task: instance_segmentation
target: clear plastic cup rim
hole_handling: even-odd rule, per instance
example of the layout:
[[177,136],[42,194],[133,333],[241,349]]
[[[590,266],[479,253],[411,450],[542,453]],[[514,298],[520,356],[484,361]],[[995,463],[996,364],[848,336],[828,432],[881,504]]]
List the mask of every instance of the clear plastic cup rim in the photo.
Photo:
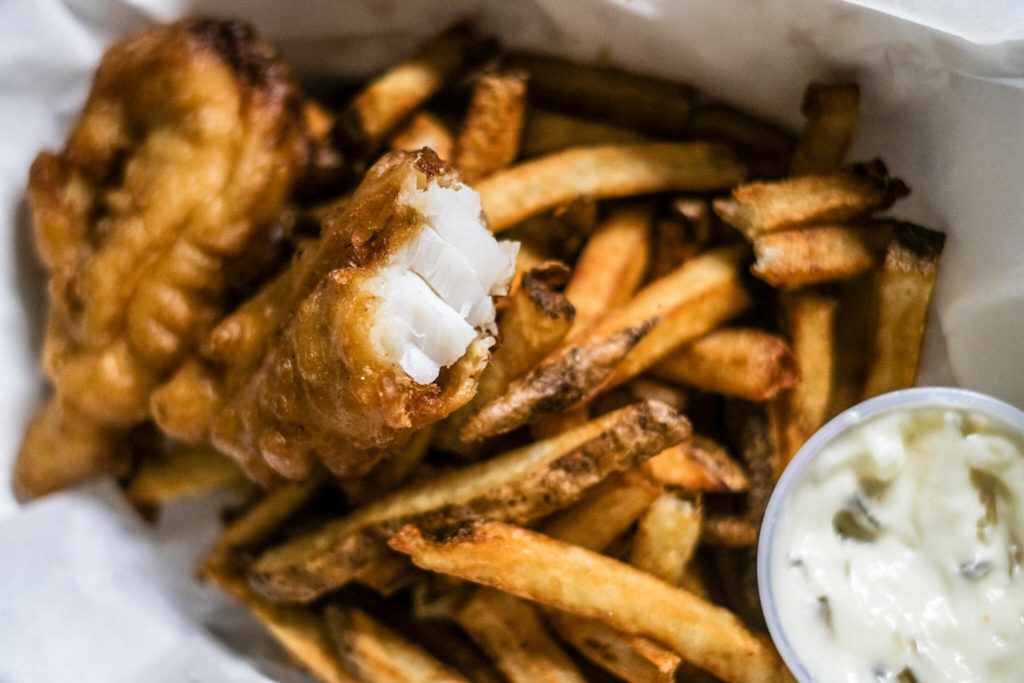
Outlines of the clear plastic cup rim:
[[784,631],[775,602],[772,578],[772,559],[775,533],[790,493],[800,481],[809,465],[827,444],[845,431],[871,417],[898,409],[909,409],[928,406],[945,406],[975,411],[1001,420],[1024,434],[1024,412],[996,398],[970,390],[951,387],[917,387],[888,393],[864,401],[840,413],[821,428],[800,448],[779,479],[767,506],[759,537],[757,560],[757,578],[762,609],[771,638],[789,669],[803,683],[813,683],[814,679],[804,667]]

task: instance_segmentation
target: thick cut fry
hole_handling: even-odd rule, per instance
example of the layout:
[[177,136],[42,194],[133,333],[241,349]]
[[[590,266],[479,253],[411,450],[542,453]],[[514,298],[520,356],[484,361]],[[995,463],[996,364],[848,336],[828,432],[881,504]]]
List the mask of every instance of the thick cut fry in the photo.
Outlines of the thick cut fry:
[[805,91],[802,110],[806,120],[804,129],[794,152],[791,164],[791,174],[797,175],[830,171],[842,165],[857,130],[859,115],[859,88],[856,84],[834,85],[810,83]]
[[652,374],[662,379],[687,385],[706,391],[757,401],[770,399],[783,389],[791,387],[799,380],[800,372],[789,345],[779,336],[751,328],[723,328],[711,332],[682,348],[652,368]]
[[544,105],[581,113],[597,119],[631,127],[655,134],[678,137],[685,129],[695,92],[691,86],[628,73],[615,69],[582,65],[551,57],[524,54],[514,56],[511,63],[531,73],[531,98]]
[[629,683],[670,683],[675,680],[675,673],[681,661],[678,655],[647,639],[622,633],[599,620],[586,618],[558,610],[549,608],[544,610],[545,619],[556,635],[588,659]]
[[255,616],[294,659],[318,678],[326,683],[360,683],[360,680],[350,675],[337,655],[323,619],[315,612],[306,606],[280,605],[271,603],[257,596],[250,588],[241,574],[226,561],[206,564],[203,569],[203,578],[238,600]]
[[533,157],[560,151],[573,147],[636,143],[645,141],[644,136],[628,128],[597,121],[585,119],[534,107],[529,110],[522,135],[522,154],[526,157]]
[[356,608],[330,604],[324,612],[327,630],[343,664],[352,675],[363,681],[390,681],[396,683],[469,683],[461,674],[439,661],[418,645],[379,623],[363,611]]
[[233,462],[221,454],[206,446],[180,446],[165,453],[153,454],[145,457],[124,492],[127,499],[136,505],[160,505],[179,499],[199,495],[244,482],[244,476]]
[[680,586],[687,566],[700,538],[703,514],[700,505],[675,493],[665,493],[655,500],[640,518],[634,538],[629,560],[630,564],[657,577],[670,584]]
[[733,614],[630,566],[528,530],[496,522],[467,523],[432,537],[425,537],[416,526],[406,526],[389,541],[395,550],[409,554],[418,566],[464,578],[585,617],[599,619],[624,632],[649,637],[670,646],[688,660],[728,681],[765,683],[793,680],[769,642],[750,633]]
[[574,320],[575,310],[565,295],[556,292],[569,275],[563,263],[547,261],[523,273],[519,286],[501,305],[498,322],[501,339],[499,346],[492,354],[491,362],[480,378],[476,395],[465,405],[440,424],[436,442],[441,449],[468,457],[476,453],[477,447],[460,439],[459,433],[465,423],[483,406],[504,393],[512,381],[527,372],[558,346],[570,330]]
[[457,140],[454,161],[466,182],[472,183],[505,167],[515,160],[519,152],[520,139],[526,111],[526,95],[528,76],[525,71],[511,71],[484,73],[476,80],[470,104]]
[[745,169],[725,146],[706,143],[649,143],[573,149],[524,162],[489,177],[476,185],[492,232],[502,231],[531,216],[582,196],[598,199],[671,191],[710,191],[732,187],[744,179]]
[[757,236],[752,240],[756,260],[751,269],[752,273],[774,287],[790,290],[816,284],[851,278],[872,268],[877,260],[870,228],[844,225],[818,225],[804,229],[773,232]]
[[749,489],[749,480],[743,469],[728,453],[722,445],[707,437],[695,434],[685,442],[669,448],[642,464],[643,471],[650,477],[663,485],[679,487],[691,492],[741,492]]
[[540,416],[564,411],[578,402],[590,391],[601,384],[653,326],[649,321],[610,334],[606,337],[595,337],[577,344],[561,347],[525,376],[510,383],[505,393],[481,406],[465,423],[460,430],[460,437],[463,441],[472,442],[510,431]]
[[424,111],[420,111],[412,115],[409,120],[391,139],[389,145],[392,150],[414,151],[426,146],[431,149],[443,160],[448,161],[453,159],[454,140],[453,135],[444,123],[434,115]]
[[835,320],[838,301],[833,297],[807,290],[783,294],[779,298],[783,328],[790,340],[801,375],[799,383],[779,395],[770,409],[781,456],[780,466],[784,467],[812,434],[823,425],[828,416],[835,364]]
[[750,167],[754,177],[777,178],[786,175],[794,145],[794,139],[791,134],[772,124],[730,107],[716,104],[697,107],[690,116],[688,131],[690,136],[727,142]]
[[486,588],[477,588],[465,603],[455,611],[454,618],[479,646],[489,655],[496,666],[511,683],[551,682],[582,683],[585,679],[561,647],[548,632],[534,607],[525,601],[509,594]]
[[758,540],[759,528],[757,523],[748,517],[736,515],[710,515],[705,518],[701,535],[701,540],[706,544],[738,548],[755,546]]
[[909,190],[902,181],[889,175],[884,163],[879,159],[870,162],[848,166],[826,173],[794,177],[774,182],[754,182],[734,188],[731,199],[714,200],[714,209],[721,218],[738,229],[750,240],[763,233],[817,224],[842,222],[862,217],[871,212],[889,207],[896,200],[908,194]]
[[576,318],[569,338],[579,335],[609,311],[624,303],[632,296],[644,277],[650,250],[650,231],[653,206],[638,204],[613,211],[606,220],[591,236],[579,257],[565,291],[566,296],[576,310]]
[[945,238],[944,234],[908,223],[901,223],[896,229],[888,247],[884,264],[878,277],[877,294],[877,324],[863,396],[867,398],[886,392],[913,386],[917,371],[930,299]]
[[438,91],[466,62],[472,42],[467,31],[460,27],[447,32],[425,46],[415,55],[393,67],[362,90],[339,117],[339,126],[346,143],[358,155],[368,157],[377,150],[391,132],[421,104]]
[[604,416],[564,434],[396,492],[337,521],[264,552],[250,568],[252,586],[269,599],[288,601],[308,601],[347,582],[387,553],[386,539],[405,523],[438,524],[456,522],[478,516],[524,523],[559,509],[578,499],[586,490],[612,474],[635,466],[655,453],[689,436],[689,422],[665,406],[654,402],[632,406]]

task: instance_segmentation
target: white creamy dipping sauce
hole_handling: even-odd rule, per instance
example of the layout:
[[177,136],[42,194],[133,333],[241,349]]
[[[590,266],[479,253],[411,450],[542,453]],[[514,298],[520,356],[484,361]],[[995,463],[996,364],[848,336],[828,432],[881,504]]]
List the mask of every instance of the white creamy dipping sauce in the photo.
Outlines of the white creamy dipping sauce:
[[810,463],[780,512],[771,558],[774,601],[788,643],[816,682],[1024,681],[1024,550],[1024,446],[1020,433],[996,419],[958,408],[922,407],[882,413],[848,429],[825,446]]

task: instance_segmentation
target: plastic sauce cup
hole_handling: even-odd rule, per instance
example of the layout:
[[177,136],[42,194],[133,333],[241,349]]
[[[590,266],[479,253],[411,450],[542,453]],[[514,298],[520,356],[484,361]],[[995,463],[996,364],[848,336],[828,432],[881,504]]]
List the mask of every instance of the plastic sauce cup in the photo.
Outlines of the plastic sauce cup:
[[773,572],[775,553],[787,551],[775,547],[776,531],[785,524],[789,495],[801,481],[810,464],[825,446],[852,427],[872,417],[894,411],[927,407],[946,407],[967,410],[998,419],[1024,434],[1024,412],[998,399],[973,391],[949,387],[919,387],[884,394],[862,402],[842,412],[823,426],[801,447],[783,473],[773,492],[767,507],[759,538],[757,565],[757,577],[763,612],[771,636],[783,659],[794,675],[803,683],[813,683],[814,679],[802,663],[799,654],[784,630],[777,608]]

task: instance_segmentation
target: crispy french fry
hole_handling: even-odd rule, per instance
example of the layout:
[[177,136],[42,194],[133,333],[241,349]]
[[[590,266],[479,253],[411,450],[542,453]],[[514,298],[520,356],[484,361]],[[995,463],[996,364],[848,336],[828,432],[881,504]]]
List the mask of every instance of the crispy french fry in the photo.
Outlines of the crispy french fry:
[[323,619],[309,607],[273,604],[259,597],[251,590],[242,574],[228,562],[219,561],[204,565],[202,574],[204,578],[240,602],[256,617],[295,660],[325,683],[360,683],[359,679],[350,675],[336,654]]
[[518,164],[485,179],[476,185],[491,230],[499,233],[528,217],[582,196],[598,199],[670,191],[709,191],[731,187],[743,180],[746,171],[725,145],[695,143],[646,143],[571,149]]
[[700,505],[675,493],[664,493],[651,503],[639,520],[629,560],[630,564],[659,578],[666,582],[677,586],[681,584],[686,568],[700,538],[703,514]]
[[629,126],[645,132],[669,136],[677,136],[684,131],[695,93],[691,86],[637,75],[615,69],[582,65],[551,57],[522,54],[513,57],[512,63],[531,73],[531,98],[544,105],[565,109],[617,124]]
[[393,67],[373,81],[358,94],[339,118],[339,126],[349,145],[362,155],[370,155],[384,142],[388,134],[421,104],[439,90],[442,86],[466,61],[472,43],[468,32],[460,27],[447,32],[423,47],[417,54]]
[[695,434],[685,442],[666,449],[643,464],[642,469],[648,476],[664,485],[679,487],[688,491],[723,492],[741,492],[749,489],[749,480],[742,467],[730,456],[722,445],[707,437]]
[[195,496],[245,482],[245,477],[232,461],[209,447],[184,445],[165,452],[145,457],[125,489],[125,497],[135,505],[161,505],[178,499]]
[[823,425],[828,416],[835,364],[835,320],[838,301],[833,297],[808,290],[781,294],[779,299],[783,327],[792,344],[794,354],[802,375],[799,383],[779,395],[770,409],[781,456],[780,466],[784,467],[812,434]]
[[478,645],[489,655],[496,666],[511,683],[558,682],[584,683],[585,679],[558,643],[548,632],[534,607],[527,602],[510,594],[488,588],[478,587],[464,604],[455,610],[454,618]]
[[737,618],[729,612],[628,565],[532,531],[497,522],[467,523],[428,537],[413,525],[404,526],[389,542],[394,549],[409,554],[418,566],[480,583],[581,616],[598,619],[622,631],[669,644],[680,656],[729,681],[766,683],[793,680],[769,642],[749,632]]
[[734,188],[731,199],[717,199],[712,205],[719,216],[751,239],[763,233],[817,224],[842,222],[862,217],[873,211],[888,208],[896,200],[908,194],[909,190],[900,179],[889,176],[883,161],[874,161],[846,166],[831,172],[794,177],[774,182],[753,182]]
[[675,673],[681,661],[678,655],[647,639],[622,633],[599,620],[586,618],[549,608],[544,610],[545,619],[556,635],[588,659],[629,683],[670,683],[675,680]]
[[819,83],[810,83],[805,91],[802,110],[806,119],[803,131],[793,155],[791,166],[791,174],[796,175],[829,171],[840,166],[843,162],[855,135],[859,117],[859,87],[855,84],[831,85]]
[[790,290],[816,284],[851,278],[872,268],[878,262],[870,228],[848,225],[817,225],[809,228],[766,233],[753,238],[753,247],[756,260],[750,272],[774,287]]
[[443,160],[451,160],[455,143],[452,133],[444,123],[430,112],[420,111],[414,114],[404,126],[399,129],[391,139],[389,145],[392,150],[414,151],[424,147],[430,148]]
[[705,517],[701,536],[701,540],[707,544],[738,548],[755,546],[758,540],[759,528],[756,522],[748,517],[737,515],[710,515]]
[[651,371],[653,375],[662,379],[687,385],[706,391],[757,401],[770,399],[782,390],[791,387],[799,380],[800,372],[789,345],[779,336],[751,328],[722,328],[708,333],[677,351],[653,367]]
[[917,372],[930,299],[945,238],[942,233],[908,223],[901,223],[895,230],[887,250],[885,261],[878,278],[877,295],[878,318],[863,396],[867,398],[886,392],[913,386]]
[[333,604],[326,606],[324,613],[327,630],[341,660],[349,672],[360,680],[417,683],[435,681],[468,682],[461,674],[439,661],[423,648],[381,624],[360,609]]
[[533,157],[560,151],[568,148],[601,145],[636,143],[645,141],[644,136],[628,128],[533,107],[529,110],[522,135],[522,154],[526,157]]
[[612,212],[590,238],[580,255],[564,293],[576,310],[576,317],[570,338],[580,335],[610,310],[624,303],[632,296],[644,277],[650,250],[650,231],[653,208],[650,204],[634,204]]
[[641,376],[632,380],[623,386],[635,400],[656,400],[666,404],[680,412],[684,411],[689,399],[687,391],[678,387],[645,376]]
[[472,183],[501,169],[513,162],[519,154],[520,137],[525,117],[528,73],[517,70],[481,74],[475,83],[472,98],[456,143],[454,162],[465,182]]
[[698,107],[692,112],[689,122],[689,134],[694,137],[723,141],[729,144],[751,168],[755,177],[776,178],[787,173],[794,145],[793,136],[779,127],[743,112],[723,105],[713,104]]
[[250,582],[261,595],[279,601],[308,601],[355,578],[369,566],[387,555],[386,539],[405,523],[448,523],[479,516],[524,523],[569,505],[592,486],[614,473],[631,468],[666,447],[688,437],[689,422],[662,404],[650,403],[634,405],[592,421],[571,431],[508,453],[504,455],[398,491],[347,516],[264,552],[250,567]]

